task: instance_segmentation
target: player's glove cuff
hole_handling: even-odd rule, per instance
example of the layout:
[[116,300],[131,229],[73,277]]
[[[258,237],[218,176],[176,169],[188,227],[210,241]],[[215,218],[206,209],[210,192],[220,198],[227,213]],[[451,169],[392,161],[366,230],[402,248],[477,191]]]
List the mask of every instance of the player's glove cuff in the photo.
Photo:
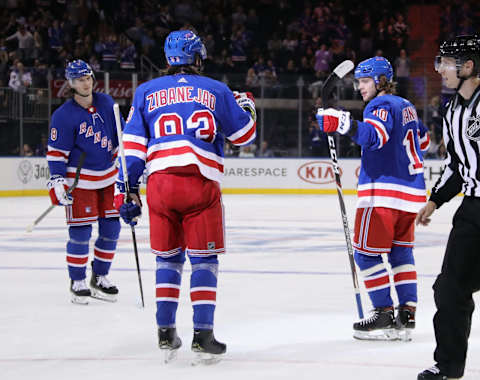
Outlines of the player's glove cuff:
[[73,197],[67,192],[68,188],[65,178],[58,174],[50,177],[49,181],[47,183],[47,187],[49,191],[49,195],[51,199],[52,205],[58,205],[65,206],[73,204]]
[[251,114],[253,120],[256,121],[257,118],[255,106],[255,100],[253,94],[250,92],[240,92],[234,91],[234,96],[237,103],[241,108],[247,111]]

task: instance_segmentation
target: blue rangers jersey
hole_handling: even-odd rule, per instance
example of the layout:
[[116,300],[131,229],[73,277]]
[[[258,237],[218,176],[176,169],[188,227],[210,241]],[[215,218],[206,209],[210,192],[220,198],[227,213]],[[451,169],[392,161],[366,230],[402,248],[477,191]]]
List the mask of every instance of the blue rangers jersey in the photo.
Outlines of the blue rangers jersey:
[[115,159],[118,149],[118,140],[113,110],[113,99],[108,95],[93,92],[93,105],[88,109],[83,108],[73,99],[68,100],[53,113],[51,121],[48,145],[47,159],[51,175],[58,174],[65,177],[69,186],[73,184],[77,164],[82,151],[86,152],[86,157],[80,175],[77,187],[84,189],[98,189],[106,187],[114,183],[116,179],[117,171],[115,164]]
[[406,99],[392,95],[375,96],[366,106],[363,113],[363,122],[358,121],[358,128],[356,134],[351,138],[362,147],[361,167],[358,186],[358,200],[357,207],[361,208],[372,207],[384,207],[417,213],[426,201],[426,191],[423,173],[423,160],[422,151],[427,151],[430,141],[427,129],[419,120],[414,106]]
[[[147,175],[169,168],[196,165],[203,176],[220,183],[224,172],[224,155],[223,150],[225,137],[236,145],[247,145],[253,142],[256,136],[256,124],[249,112],[243,110],[237,103],[231,90],[224,84],[210,78],[197,75],[177,74],[157,78],[142,84],[137,88],[123,135],[129,183],[136,184],[146,167]],[[121,170],[118,178],[123,179]]]

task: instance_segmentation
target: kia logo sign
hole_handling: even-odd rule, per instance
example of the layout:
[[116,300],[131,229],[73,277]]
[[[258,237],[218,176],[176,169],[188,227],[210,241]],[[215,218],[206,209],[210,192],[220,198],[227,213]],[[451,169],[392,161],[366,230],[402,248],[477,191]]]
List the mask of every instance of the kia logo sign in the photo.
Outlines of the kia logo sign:
[[[326,184],[335,182],[335,175],[334,171],[333,166],[330,162],[324,161],[314,161],[312,162],[308,162],[299,167],[297,173],[300,178],[304,181],[309,183],[318,184]],[[342,175],[342,171],[339,167],[340,176]]]

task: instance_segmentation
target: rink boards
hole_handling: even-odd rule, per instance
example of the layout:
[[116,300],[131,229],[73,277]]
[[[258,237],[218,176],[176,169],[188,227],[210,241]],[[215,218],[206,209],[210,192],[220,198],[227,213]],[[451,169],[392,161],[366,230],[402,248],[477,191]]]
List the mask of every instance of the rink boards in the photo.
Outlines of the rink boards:
[[[222,186],[222,192],[226,194],[335,194],[336,188],[333,167],[329,158],[324,157],[299,159],[291,158],[226,158],[224,162],[224,170],[225,176]],[[47,195],[46,182],[50,176],[46,159],[42,157],[15,157],[13,158],[0,158],[0,162],[2,170],[2,180],[0,184],[0,196],[22,196]],[[340,159],[339,163],[341,174],[342,186],[346,194],[355,194],[360,166],[360,159]],[[426,160],[424,164],[425,168],[424,174],[428,190],[432,187],[440,176],[443,166],[443,160]]]

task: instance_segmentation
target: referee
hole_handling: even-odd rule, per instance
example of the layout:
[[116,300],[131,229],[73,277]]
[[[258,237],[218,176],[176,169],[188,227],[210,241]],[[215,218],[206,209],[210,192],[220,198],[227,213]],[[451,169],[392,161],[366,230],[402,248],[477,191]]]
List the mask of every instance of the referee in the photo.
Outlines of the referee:
[[443,122],[443,136],[447,151],[444,172],[433,188],[431,196],[425,207],[417,215],[416,224],[428,225],[432,212],[461,192],[465,196],[453,219],[453,227],[450,233],[441,270],[433,286],[435,303],[437,308],[433,321],[437,345],[434,354],[435,365],[419,374],[416,380],[444,380],[461,378],[464,373],[468,342],[471,326],[471,316],[474,309],[472,294],[480,289],[480,78],[480,35],[463,35],[442,43],[440,53],[435,62],[435,68],[445,81],[447,87],[456,89],[456,93],[447,104]]

